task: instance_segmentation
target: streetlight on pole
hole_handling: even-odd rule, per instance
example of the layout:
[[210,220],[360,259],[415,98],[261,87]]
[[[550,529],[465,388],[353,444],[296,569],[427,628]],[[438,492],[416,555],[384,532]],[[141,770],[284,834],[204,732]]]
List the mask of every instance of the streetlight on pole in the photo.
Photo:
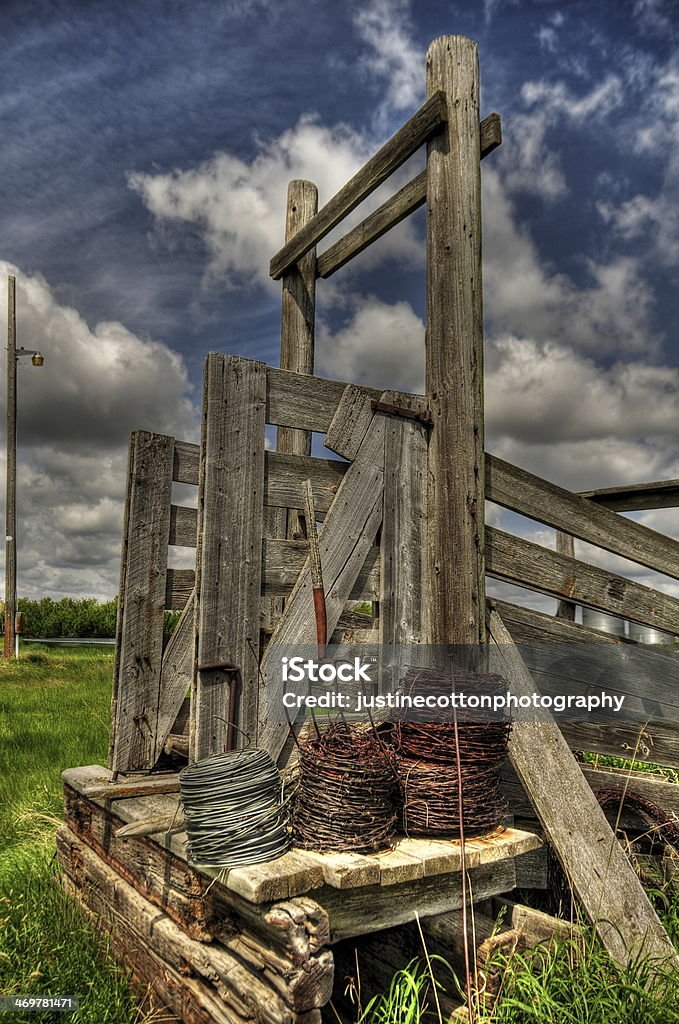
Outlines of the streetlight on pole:
[[4,626],[4,657],[11,657],[16,654],[15,647],[16,583],[17,560],[16,555],[16,465],[17,437],[17,366],[20,358],[30,356],[34,366],[41,366],[45,359],[39,351],[16,348],[16,277],[9,275],[8,281],[7,405],[6,517],[5,601]]

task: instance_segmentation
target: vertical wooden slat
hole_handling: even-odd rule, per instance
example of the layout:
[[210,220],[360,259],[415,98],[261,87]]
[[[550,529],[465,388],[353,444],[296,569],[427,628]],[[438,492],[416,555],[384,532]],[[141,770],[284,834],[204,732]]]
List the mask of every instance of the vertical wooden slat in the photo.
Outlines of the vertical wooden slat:
[[379,641],[382,646],[394,645],[396,660],[390,659],[390,673],[380,673],[381,684],[387,691],[396,685],[403,674],[406,646],[422,640],[422,560],[424,540],[426,485],[427,433],[423,424],[413,420],[387,417],[385,424],[385,456],[384,513],[381,533],[380,564]]
[[[316,251],[315,247],[283,276],[280,363],[280,368],[303,374],[313,374],[314,368],[316,265]],[[316,215],[318,207],[318,194],[316,186],[310,181],[296,179],[289,182],[285,237],[287,242]],[[310,456],[312,435],[310,431],[280,426],[277,431],[276,451],[286,454]],[[293,540],[303,536],[297,510],[290,510],[287,516],[286,533],[278,534]]]
[[432,643],[480,644],[485,641],[485,611],[483,547],[484,498],[483,419],[483,364],[479,107],[479,75],[476,43],[460,36],[443,36],[431,43],[427,56],[427,96],[442,90],[446,93],[448,129],[429,140],[427,151],[427,320],[426,365],[427,397],[433,419],[428,462],[426,581],[427,640]]
[[111,714],[109,737],[109,746],[108,763],[109,769],[113,770],[116,739],[119,677],[122,651],[122,631],[124,600],[126,585],[126,578],[130,509],[132,498],[132,486],[134,466],[135,434],[132,434],[128,447],[127,476],[121,548],[117,612],[116,617],[116,639],[113,676]]
[[[556,532],[556,552],[574,558],[574,539],[572,535],[559,531]],[[564,600],[560,600],[557,606],[556,617],[562,619],[573,622],[575,621],[576,608],[576,604],[570,601]]]
[[139,431],[132,434],[128,487],[128,493],[118,618],[117,667],[114,695],[111,753],[111,769],[120,772],[150,769],[155,762],[161,672],[174,443],[171,437]]
[[191,760],[201,759],[225,749],[228,725],[228,677],[220,671],[200,671],[197,666],[230,662],[240,667],[242,682],[237,723],[241,743],[244,733],[256,742],[264,481],[264,440],[266,393],[266,366],[262,363],[212,352],[205,365],[198,515],[199,527],[196,572],[196,601],[197,663],[192,696]]

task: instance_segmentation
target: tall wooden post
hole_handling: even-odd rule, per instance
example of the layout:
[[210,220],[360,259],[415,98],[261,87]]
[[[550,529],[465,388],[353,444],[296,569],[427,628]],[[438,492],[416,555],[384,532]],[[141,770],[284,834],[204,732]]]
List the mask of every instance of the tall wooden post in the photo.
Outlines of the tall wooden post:
[[425,563],[425,638],[429,643],[471,645],[485,643],[484,504],[483,311],[482,307],[479,77],[477,44],[459,36],[442,36],[432,42],[427,53],[427,96],[443,89],[447,98],[448,127],[427,144],[427,301],[426,390],[433,421],[429,447]]
[[16,569],[16,427],[17,406],[16,397],[17,373],[16,342],[16,278],[10,275],[8,279],[7,350],[7,451],[6,474],[6,539],[5,574],[4,652],[4,657],[13,657],[15,653]]
[[[314,374],[315,328],[316,253],[315,247],[283,276],[280,363],[281,368],[304,374]],[[318,212],[318,190],[312,182],[301,179],[293,179],[288,187],[285,241],[289,241]],[[278,427],[276,449],[280,453],[309,456],[311,452],[311,432],[289,427]],[[292,510],[288,513],[286,526],[280,533],[290,539],[299,539],[301,532],[298,513]]]
[[[572,535],[560,531],[556,531],[556,552],[570,557],[574,557],[574,539]],[[560,600],[557,606],[556,617],[562,619],[573,622],[575,621],[576,613],[576,607],[575,603],[565,600]]]

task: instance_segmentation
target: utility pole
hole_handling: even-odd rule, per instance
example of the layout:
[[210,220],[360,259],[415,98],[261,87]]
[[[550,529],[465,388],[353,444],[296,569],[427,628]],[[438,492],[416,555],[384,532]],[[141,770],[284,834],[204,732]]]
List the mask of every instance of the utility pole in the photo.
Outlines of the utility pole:
[[30,356],[33,366],[42,366],[45,360],[39,350],[16,349],[16,278],[10,274],[8,278],[8,333],[7,356],[7,447],[6,470],[6,545],[5,568],[4,657],[19,656],[15,644],[15,629],[17,578],[16,501],[17,412],[17,366],[20,358]]
[[8,278],[7,351],[7,449],[6,472],[6,544],[5,569],[4,657],[12,657],[15,653],[16,573],[16,428],[17,406],[16,396],[17,374],[16,335],[16,279],[11,274]]

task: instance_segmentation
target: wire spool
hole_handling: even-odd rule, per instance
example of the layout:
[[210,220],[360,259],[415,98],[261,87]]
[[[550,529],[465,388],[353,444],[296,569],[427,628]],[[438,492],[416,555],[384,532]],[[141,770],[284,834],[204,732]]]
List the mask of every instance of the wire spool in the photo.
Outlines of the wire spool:
[[271,757],[264,751],[254,748],[213,756],[190,765],[179,773],[180,797],[185,817],[191,863],[222,868],[231,868],[273,860],[289,850],[288,815],[281,776]]
[[[506,757],[510,722],[472,721],[476,713],[459,709],[457,713],[457,726],[448,712],[446,722],[424,723],[400,720],[393,723],[392,736],[398,755],[398,771],[400,786],[400,824],[406,835],[459,838],[461,824],[466,837],[483,835],[495,831],[506,811],[506,805],[500,793],[500,768]],[[404,680],[407,692],[450,693],[452,686],[451,675],[434,670],[410,669]],[[501,677],[492,675],[455,674],[455,690],[476,688],[486,694],[499,691],[503,684]],[[458,757],[462,789],[462,809],[458,773]]]
[[381,741],[373,731],[362,730],[343,723],[334,723],[316,738],[301,744],[299,762],[299,782],[293,808],[293,832],[294,846],[322,852],[343,852],[372,853],[390,847],[397,820],[396,806],[398,787],[394,754]]

